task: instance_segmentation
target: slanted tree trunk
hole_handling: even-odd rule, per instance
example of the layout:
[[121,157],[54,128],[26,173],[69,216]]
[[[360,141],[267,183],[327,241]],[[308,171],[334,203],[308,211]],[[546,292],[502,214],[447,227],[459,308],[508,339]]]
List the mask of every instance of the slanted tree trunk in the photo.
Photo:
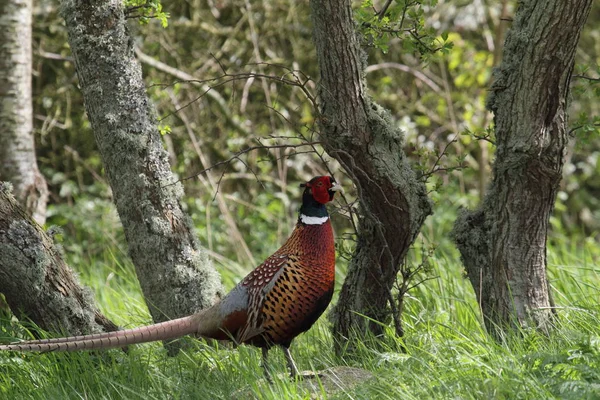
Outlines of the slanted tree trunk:
[[591,7],[592,0],[530,0],[520,2],[512,28],[506,38],[502,63],[496,71],[488,100],[488,107],[494,114],[497,150],[493,170],[493,180],[479,208],[473,211],[463,211],[456,221],[453,234],[481,308],[488,331],[499,338],[512,327],[530,327],[546,330],[550,327],[553,315],[551,298],[546,272],[546,243],[549,217],[552,211],[560,181],[568,137],[566,107],[575,52],[580,33]]
[[65,263],[60,253],[46,233],[19,206],[10,192],[9,185],[2,183],[0,187],[0,292],[4,293],[9,306],[17,317],[30,319],[43,329],[69,333],[78,335],[106,331],[113,331],[118,328],[96,308],[91,291],[81,286],[73,273]]
[[134,55],[133,39],[127,30],[122,0],[62,0],[62,10],[86,108],[128,243],[130,255],[135,267],[147,305],[155,322],[188,315],[212,304],[221,292],[220,279],[206,253],[199,245],[190,222],[179,203],[184,191],[170,170],[167,153],[163,148],[153,108],[146,94],[140,66]]
[[[341,162],[357,187],[361,206],[358,230],[358,243],[336,306],[333,313],[334,331],[338,344],[364,336],[368,331],[380,336],[383,330],[380,322],[390,322],[390,305],[397,307],[392,301],[391,292],[402,263],[410,246],[416,237],[425,219],[431,212],[431,203],[427,196],[424,183],[417,179],[403,152],[403,134],[394,125],[387,112],[374,103],[366,93],[364,78],[365,55],[360,47],[354,24],[350,0],[317,1],[313,0],[311,6],[314,39],[321,78],[319,89],[321,111],[320,124],[327,152]],[[396,333],[402,334],[400,319],[396,317]]]
[[0,0],[0,181],[8,181],[13,184],[15,196],[25,209],[28,214],[32,216],[37,223],[44,224],[46,216],[46,207],[48,192],[46,182],[38,169],[34,149],[32,105],[32,67],[31,22],[32,4],[31,0]]

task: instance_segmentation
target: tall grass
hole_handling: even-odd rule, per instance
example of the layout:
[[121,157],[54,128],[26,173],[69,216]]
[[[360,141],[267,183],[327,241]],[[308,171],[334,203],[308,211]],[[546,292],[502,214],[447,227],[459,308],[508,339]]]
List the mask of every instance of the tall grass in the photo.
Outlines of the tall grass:
[[[548,254],[549,275],[558,315],[556,330],[547,337],[531,331],[518,332],[503,344],[496,343],[486,335],[472,288],[464,276],[457,252],[446,239],[449,225],[433,219],[425,229],[425,243],[436,242],[438,247],[431,261],[435,278],[411,291],[403,318],[407,335],[402,341],[407,353],[399,352],[400,340],[391,336],[377,349],[364,346],[351,358],[339,359],[332,352],[332,342],[326,317],[321,319],[315,327],[295,341],[292,350],[300,369],[322,370],[337,365],[355,366],[371,371],[376,377],[364,384],[330,395],[318,391],[312,398],[395,399],[491,399],[600,398],[600,272],[598,243],[584,238],[568,238],[558,234],[551,235]],[[133,346],[127,354],[117,350],[90,353],[0,354],[0,399],[225,399],[236,398],[287,399],[310,398],[295,381],[277,375],[273,384],[264,384],[259,350],[244,346],[236,348],[182,338],[190,344],[176,356],[170,358],[158,343]],[[126,328],[150,322],[132,266],[126,261],[122,247],[108,245],[103,250],[90,255],[80,253],[74,265],[94,266],[80,270],[82,280],[95,290],[97,300],[106,314]],[[285,373],[285,361],[280,351],[271,351],[273,368]],[[240,271],[221,269],[225,282],[239,281]],[[435,218],[452,220],[443,214]]]

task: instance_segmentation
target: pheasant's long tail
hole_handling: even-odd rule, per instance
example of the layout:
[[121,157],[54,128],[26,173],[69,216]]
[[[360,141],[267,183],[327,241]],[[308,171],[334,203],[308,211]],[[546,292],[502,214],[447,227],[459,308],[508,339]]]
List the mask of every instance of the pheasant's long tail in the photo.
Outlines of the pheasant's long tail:
[[61,338],[26,341],[14,344],[4,345],[0,345],[0,351],[33,351],[37,352],[66,351],[118,348],[133,344],[140,343],[178,338],[189,334],[196,333],[198,329],[198,314],[152,325],[126,330],[96,334]]

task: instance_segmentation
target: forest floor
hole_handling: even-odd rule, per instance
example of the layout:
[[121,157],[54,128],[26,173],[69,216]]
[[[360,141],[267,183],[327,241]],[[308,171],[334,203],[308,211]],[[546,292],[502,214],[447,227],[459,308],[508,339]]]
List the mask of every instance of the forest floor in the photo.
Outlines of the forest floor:
[[[483,330],[473,290],[465,277],[457,252],[447,239],[440,240],[430,262],[432,279],[411,292],[403,318],[406,334],[404,339],[395,338],[390,330],[385,342],[377,349],[362,347],[353,356],[342,359],[334,356],[327,318],[322,317],[313,328],[293,342],[292,351],[300,371],[357,371],[358,375],[331,388],[318,377],[307,378],[313,385],[287,378],[283,354],[279,350],[271,351],[272,367],[276,373],[273,384],[264,382],[259,350],[245,346],[237,348],[185,338],[186,349],[171,358],[158,343],[132,346],[128,353],[118,350],[88,353],[0,354],[0,399],[228,399],[235,398],[278,399],[535,399],[561,398],[570,399],[600,399],[600,248],[595,240],[562,235],[553,232],[549,241],[548,261],[551,286],[557,309],[556,329],[547,337],[534,331],[522,331],[500,343],[493,341]],[[73,265],[94,265],[80,271],[82,281],[94,289],[97,300],[105,314],[125,328],[149,323],[150,319],[132,268],[120,247],[107,248],[100,259],[71,261]],[[240,280],[239,271],[220,270],[225,283]],[[425,238],[438,226],[434,220],[423,230]],[[0,325],[0,336],[7,323],[5,319]]]

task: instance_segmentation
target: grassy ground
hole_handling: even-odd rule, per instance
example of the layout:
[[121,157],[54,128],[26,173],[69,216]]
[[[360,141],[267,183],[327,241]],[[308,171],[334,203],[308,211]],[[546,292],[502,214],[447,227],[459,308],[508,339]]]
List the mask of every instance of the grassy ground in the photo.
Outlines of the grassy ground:
[[[320,370],[339,365],[359,367],[373,372],[376,377],[368,382],[330,396],[320,393],[315,394],[315,398],[354,399],[542,399],[549,398],[600,399],[600,273],[598,244],[594,241],[553,236],[549,251],[550,277],[554,296],[559,307],[557,329],[549,338],[533,332],[524,332],[501,345],[489,339],[481,328],[478,309],[471,287],[465,278],[456,252],[448,242],[445,233],[434,232],[432,227],[447,226],[432,220],[424,231],[426,236],[437,236],[439,246],[432,260],[436,278],[412,292],[404,318],[406,326],[406,355],[396,351],[400,346],[399,340],[390,337],[385,348],[375,349],[361,348],[355,358],[342,360],[335,357],[326,319],[322,318],[312,330],[297,339],[292,350],[300,369]],[[0,354],[0,399],[228,399],[233,398],[288,399],[309,398],[296,383],[286,378],[276,378],[273,385],[261,384],[260,351],[247,347],[233,349],[210,345],[189,339],[190,346],[175,357],[169,357],[158,343],[134,346],[128,354],[115,350],[97,353],[45,354]],[[118,247],[113,247],[91,262],[95,268],[81,271],[83,281],[95,289],[98,302],[109,317],[126,328],[147,323],[149,319],[131,266],[120,261],[126,259]],[[273,367],[284,373],[286,364],[280,351],[272,351]],[[239,279],[239,272],[222,269],[225,283]]]

